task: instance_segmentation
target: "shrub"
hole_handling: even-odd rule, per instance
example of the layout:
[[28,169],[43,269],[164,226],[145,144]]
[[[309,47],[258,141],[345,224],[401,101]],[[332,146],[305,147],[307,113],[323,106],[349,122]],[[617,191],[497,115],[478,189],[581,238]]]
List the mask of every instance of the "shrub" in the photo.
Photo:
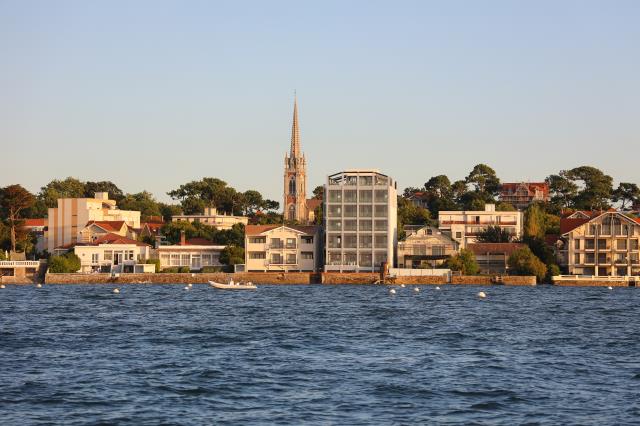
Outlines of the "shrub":
[[547,266],[537,257],[533,253],[528,246],[526,246],[513,252],[508,259],[508,264],[510,268],[510,272],[516,275],[535,275],[539,282],[543,281],[547,273]]
[[478,265],[474,253],[467,249],[462,249],[459,253],[449,257],[445,262],[446,267],[454,271],[459,271],[465,275],[477,275],[480,269]]
[[56,256],[50,256],[48,263],[48,271],[52,273],[69,273],[78,272],[81,267],[81,262],[78,256],[71,252],[65,253],[67,254]]
[[160,272],[160,259],[148,259],[144,262],[147,264],[154,264],[155,266],[155,271],[156,273]]
[[223,267],[219,266],[204,266],[201,271],[203,273],[214,273],[221,272],[223,271]]

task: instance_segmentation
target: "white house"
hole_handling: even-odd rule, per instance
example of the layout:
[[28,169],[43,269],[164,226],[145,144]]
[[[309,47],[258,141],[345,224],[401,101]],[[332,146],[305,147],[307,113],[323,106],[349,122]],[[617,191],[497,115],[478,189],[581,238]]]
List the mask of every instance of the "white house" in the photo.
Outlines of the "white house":
[[74,253],[80,258],[81,264],[81,268],[79,272],[88,273],[93,272],[130,273],[155,272],[155,265],[143,263],[150,258],[151,246],[144,243],[114,234],[107,234],[92,242],[82,243],[76,243],[73,247]]

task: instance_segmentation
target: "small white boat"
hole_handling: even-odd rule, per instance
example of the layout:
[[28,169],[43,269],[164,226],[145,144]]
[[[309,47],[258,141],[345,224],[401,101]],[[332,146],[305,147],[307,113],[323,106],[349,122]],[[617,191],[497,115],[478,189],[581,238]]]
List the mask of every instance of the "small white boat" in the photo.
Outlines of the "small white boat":
[[250,282],[242,283],[235,283],[232,281],[227,284],[220,283],[212,281],[208,281],[211,286],[218,289],[239,290],[246,290],[257,289],[257,286]]

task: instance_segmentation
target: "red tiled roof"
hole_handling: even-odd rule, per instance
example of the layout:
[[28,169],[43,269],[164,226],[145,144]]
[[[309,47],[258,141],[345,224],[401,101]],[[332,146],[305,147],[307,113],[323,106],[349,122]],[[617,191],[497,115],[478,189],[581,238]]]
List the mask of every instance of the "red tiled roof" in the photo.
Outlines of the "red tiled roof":
[[163,225],[164,227],[164,223],[152,222],[145,222],[141,224],[141,228],[144,228],[142,227],[147,226],[151,231],[155,231],[159,230]]
[[311,198],[312,199],[307,199],[306,202],[307,207],[310,211],[314,211],[316,208],[322,204],[322,200],[321,199]]
[[211,241],[205,238],[198,237],[194,238],[185,240],[185,244],[181,244],[179,243],[176,245],[187,245],[202,246],[206,246],[217,245]]
[[136,240],[135,240],[118,235],[109,233],[97,239],[89,245],[112,244],[134,244],[138,246],[149,246],[149,245]]
[[93,224],[102,228],[107,231],[113,231],[113,232],[122,230],[123,225],[127,226],[125,222],[123,221],[94,221],[92,220],[88,222],[86,226],[89,226]]
[[[245,235],[258,235],[280,227],[284,225],[269,224],[271,225],[245,225]],[[307,234],[316,234],[318,227],[316,226],[287,225],[286,225],[284,226],[301,232]]]
[[497,254],[497,253],[502,254],[511,255],[515,251],[526,246],[525,244],[519,243],[475,243],[473,244],[468,244],[467,247],[470,250],[476,255],[484,255],[488,253]]
[[45,225],[46,219],[44,218],[35,218],[31,219],[26,219],[25,218],[23,227],[44,227]]
[[544,239],[546,244],[550,246],[554,246],[558,240],[559,239],[559,235],[553,234],[548,234],[550,235],[545,235]]
[[560,234],[563,235],[569,232],[590,221],[592,219],[576,218],[561,218],[560,223]]

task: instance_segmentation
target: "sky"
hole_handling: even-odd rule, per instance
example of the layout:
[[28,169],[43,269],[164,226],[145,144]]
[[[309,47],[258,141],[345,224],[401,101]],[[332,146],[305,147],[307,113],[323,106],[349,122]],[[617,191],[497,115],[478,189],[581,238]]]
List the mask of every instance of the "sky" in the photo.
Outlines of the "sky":
[[308,162],[308,193],[334,172],[352,168],[375,168],[397,179],[399,189],[421,185],[432,176],[445,173],[453,180],[464,178],[476,163],[492,165],[502,181],[537,181],[557,171],[583,165],[599,167],[619,181],[640,182],[640,1],[320,1],[64,1],[0,0],[0,186],[19,183],[34,192],[53,179],[73,176],[83,180],[111,180],[126,192],[150,191],[161,201],[169,200],[166,192],[203,177],[218,177],[239,190],[256,189],[269,198],[282,201],[284,154],[289,149],[294,90],[298,98],[302,147]]

